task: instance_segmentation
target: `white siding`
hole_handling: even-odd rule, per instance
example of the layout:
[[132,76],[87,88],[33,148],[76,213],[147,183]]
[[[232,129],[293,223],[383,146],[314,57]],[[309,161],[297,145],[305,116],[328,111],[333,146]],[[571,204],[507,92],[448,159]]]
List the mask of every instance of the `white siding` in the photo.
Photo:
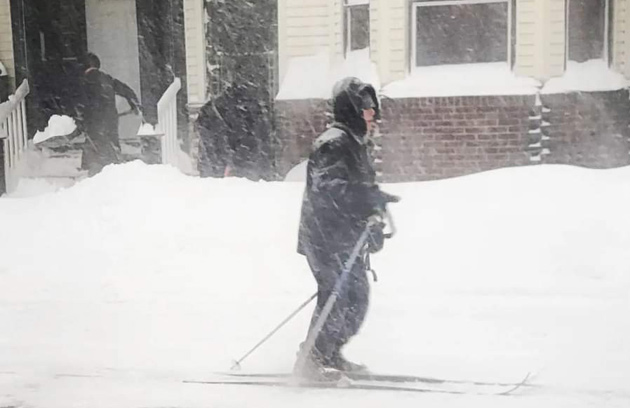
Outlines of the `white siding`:
[[614,0],[613,5],[613,10],[614,14],[612,23],[613,25],[613,39],[612,44],[613,64],[616,69],[630,79],[630,1],[626,0]]
[[205,24],[206,20],[205,15],[204,3],[199,0],[184,0],[185,31],[186,47],[187,83],[188,100],[189,104],[194,106],[203,104],[206,100],[206,55]]
[[335,57],[343,57],[345,51],[344,49],[345,45],[344,40],[344,31],[346,27],[344,17],[345,16],[343,0],[334,0],[328,3],[331,8],[332,21],[330,22],[332,29],[330,31],[331,37],[328,43],[332,44],[332,52]]
[[[534,77],[543,80],[562,75],[565,69],[566,51],[566,0],[516,0],[515,30],[516,34],[514,68],[517,75]],[[343,17],[343,0],[279,0],[279,33],[280,75],[284,76],[288,59],[297,56],[313,55],[325,48],[334,57],[343,53],[344,22]],[[409,73],[410,57],[410,19],[413,1],[407,0],[370,0],[371,59],[377,65],[381,82],[385,85],[393,81],[404,79]],[[614,0],[615,18],[613,52],[615,66],[630,76],[630,0]]]
[[[341,31],[341,22],[337,23],[335,19],[341,12],[340,0],[279,0],[278,5],[280,68],[280,81],[285,76],[288,60],[292,57],[313,55],[324,49],[332,53],[338,50],[342,50],[343,37]],[[337,4],[339,11],[335,12]]]
[[404,78],[408,74],[409,60],[409,47],[408,43],[409,33],[409,26],[408,22],[409,18],[410,8],[405,0],[390,0],[389,5],[390,9],[388,33],[389,37],[390,69],[391,80],[396,80]]
[[540,3],[536,0],[521,0],[517,2],[516,29],[515,71],[518,75],[527,76],[536,76],[537,72],[537,62],[540,56],[540,52],[536,49],[540,39],[539,31],[540,23],[539,25]]
[[10,6],[9,0],[0,0],[0,60],[8,71],[12,83],[14,84],[15,74],[13,48],[13,43],[11,23]]
[[566,52],[566,17],[565,0],[517,0],[516,33],[516,52],[515,71],[518,75],[534,77],[543,80],[560,75],[564,72]]
[[566,7],[565,0],[546,0],[544,1],[548,8],[548,17],[546,21],[548,32],[547,40],[545,44],[547,48],[543,57],[544,64],[543,73],[543,78],[559,76],[563,74],[565,69],[566,53]]
[[407,75],[409,63],[409,47],[408,43],[409,33],[408,14],[412,7],[404,0],[372,0],[370,4],[371,26],[371,47],[372,59],[377,65],[381,81],[385,85],[396,80],[402,79]]

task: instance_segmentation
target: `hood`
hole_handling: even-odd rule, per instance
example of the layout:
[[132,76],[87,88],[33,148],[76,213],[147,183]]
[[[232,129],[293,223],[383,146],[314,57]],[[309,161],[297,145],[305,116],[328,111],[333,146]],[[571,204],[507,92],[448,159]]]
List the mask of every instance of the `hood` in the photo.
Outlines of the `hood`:
[[357,78],[352,77],[348,77],[336,83],[333,89],[333,97],[332,99],[334,118],[336,122],[345,125],[353,134],[353,136],[363,139],[367,132],[367,126],[363,118],[363,109],[374,108],[376,112],[375,120],[380,119],[380,105],[374,88],[369,84],[363,82]]

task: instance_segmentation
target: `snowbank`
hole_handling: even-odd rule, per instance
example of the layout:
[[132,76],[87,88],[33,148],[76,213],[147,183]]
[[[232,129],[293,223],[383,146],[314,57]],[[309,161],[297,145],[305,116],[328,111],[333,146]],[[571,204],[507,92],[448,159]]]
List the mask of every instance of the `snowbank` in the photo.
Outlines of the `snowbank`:
[[277,100],[326,99],[331,98],[334,84],[345,77],[353,76],[373,85],[377,91],[380,87],[380,82],[375,64],[370,61],[370,50],[366,49],[349,52],[345,59],[333,60],[328,52],[322,51],[318,55],[292,58],[289,62],[288,69],[277,96]]
[[580,91],[584,92],[613,91],[626,88],[630,86],[630,82],[621,74],[611,69],[606,61],[599,59],[579,63],[572,61],[568,61],[565,73],[561,77],[553,78],[546,82],[542,90],[542,94],[566,93]]
[[[486,408],[627,407],[630,402],[630,251],[630,169],[592,170],[561,166],[542,166],[506,169],[442,181],[388,185],[383,188],[404,198],[392,208],[399,232],[372,261],[380,281],[373,285],[370,311],[362,331],[347,347],[346,355],[380,372],[492,381],[515,381],[531,370],[533,387],[523,389],[518,397],[495,397],[330,390],[302,390],[189,385],[181,380],[217,380],[216,372],[224,371],[316,289],[304,258],[295,252],[303,183],[255,183],[239,179],[203,179],[187,177],[169,166],[149,166],[138,162],[106,167],[103,172],[68,189],[29,198],[0,198],[0,328],[0,362],[0,406],[43,408],[184,406],[189,407],[320,407],[325,406],[414,408],[421,404],[446,408],[481,406]],[[246,371],[289,372],[309,322],[310,309],[295,318],[242,364]]]
[[381,93],[391,98],[432,97],[502,95],[531,95],[537,93],[540,83],[535,79],[523,77],[517,77],[510,69],[507,63],[485,63],[478,64],[442,65],[416,68],[408,78],[394,82],[384,87]]
[[306,160],[295,166],[289,171],[285,177],[284,182],[306,182],[306,174],[307,170],[308,160]]
[[67,136],[73,133],[77,128],[76,124],[73,118],[66,116],[52,115],[49,120],[48,125],[44,131],[38,131],[35,135],[33,141],[36,144],[43,142],[51,138],[59,136]]

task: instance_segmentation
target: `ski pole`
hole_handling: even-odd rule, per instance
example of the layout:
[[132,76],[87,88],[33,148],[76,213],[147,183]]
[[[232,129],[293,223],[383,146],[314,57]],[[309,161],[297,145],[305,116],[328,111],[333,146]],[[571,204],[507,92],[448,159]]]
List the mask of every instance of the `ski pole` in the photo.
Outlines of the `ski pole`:
[[250,355],[270,338],[296,315],[309,304],[312,300],[316,298],[317,292],[311,296],[303,303],[274,329],[259,342],[250,350],[238,360],[236,360],[230,370],[241,369],[240,363],[246,359]]
[[340,294],[346,280],[367,240],[370,230],[370,223],[368,223],[365,229],[355,245],[345,266],[339,259],[340,266],[342,266],[342,272],[336,283],[332,292],[326,302],[324,307],[315,324],[308,334],[305,342],[296,364],[297,372],[302,373],[307,359],[314,347],[316,339],[319,334]]

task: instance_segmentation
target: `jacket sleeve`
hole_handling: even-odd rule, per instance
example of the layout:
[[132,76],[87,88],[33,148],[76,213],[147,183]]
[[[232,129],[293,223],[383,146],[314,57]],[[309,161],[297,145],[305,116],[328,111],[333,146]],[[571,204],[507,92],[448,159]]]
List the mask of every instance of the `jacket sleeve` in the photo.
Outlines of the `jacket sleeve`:
[[322,145],[310,157],[309,170],[311,177],[311,188],[313,192],[326,201],[327,205],[354,218],[365,220],[380,209],[382,194],[376,184],[356,181],[351,179],[348,160],[350,153],[341,144],[333,141]]
[[113,79],[113,87],[115,94],[120,96],[126,99],[131,109],[135,111],[140,109],[140,104],[136,95],[134,91],[127,85],[117,79]]

